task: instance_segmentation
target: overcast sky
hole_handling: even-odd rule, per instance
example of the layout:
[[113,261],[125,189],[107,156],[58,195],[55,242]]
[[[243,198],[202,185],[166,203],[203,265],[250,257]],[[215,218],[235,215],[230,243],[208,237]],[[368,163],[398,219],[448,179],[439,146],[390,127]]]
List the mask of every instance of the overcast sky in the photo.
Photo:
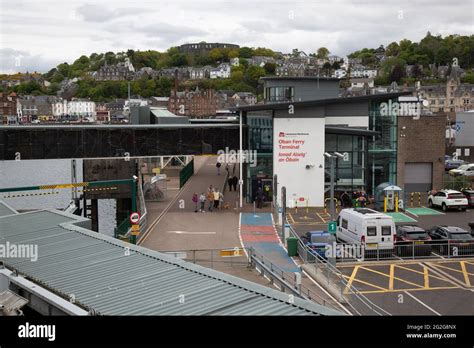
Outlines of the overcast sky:
[[74,0],[0,0],[0,72],[9,73],[20,71],[46,71],[62,62],[72,62],[81,55],[111,51],[117,52],[129,49],[142,50],[152,49],[161,51],[180,44],[199,41],[236,43],[242,46],[261,46],[288,53],[294,48],[310,53],[325,45],[333,54],[344,55],[364,47],[375,47],[405,38],[418,42],[429,30],[432,34],[448,35],[453,34],[472,35],[474,31],[474,0],[423,0],[419,1],[343,0],[327,1],[305,0],[190,0],[118,1],[106,0],[98,1]]

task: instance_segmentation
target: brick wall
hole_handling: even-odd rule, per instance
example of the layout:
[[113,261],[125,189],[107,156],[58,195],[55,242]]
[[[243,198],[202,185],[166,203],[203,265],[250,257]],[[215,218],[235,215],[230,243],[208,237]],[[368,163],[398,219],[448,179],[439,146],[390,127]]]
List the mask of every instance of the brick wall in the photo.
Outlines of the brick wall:
[[411,117],[398,117],[398,145],[397,168],[397,182],[399,186],[403,188],[405,183],[405,163],[432,163],[433,169],[433,173],[432,182],[433,188],[438,189],[442,187],[444,168],[445,142],[446,114],[432,116],[422,116],[417,121]]

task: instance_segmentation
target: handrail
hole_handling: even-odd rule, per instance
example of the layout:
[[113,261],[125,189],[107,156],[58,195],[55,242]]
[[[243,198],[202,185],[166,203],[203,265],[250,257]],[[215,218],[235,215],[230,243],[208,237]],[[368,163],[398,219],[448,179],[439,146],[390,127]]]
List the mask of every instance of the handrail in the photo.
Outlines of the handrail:
[[[299,248],[302,248],[306,255],[310,255],[314,258],[315,262],[320,264],[325,267],[328,273],[332,273],[335,277],[339,278],[343,287],[347,289],[374,313],[381,316],[385,314],[390,316],[390,314],[380,307],[368,299],[365,295],[361,294],[353,284],[349,284],[340,271],[334,266],[328,262],[321,256],[317,253],[311,251],[303,242],[291,225],[289,225],[290,234],[294,237],[298,239]],[[349,305],[355,311],[360,314],[353,306],[348,300],[347,302]],[[304,259],[305,264],[308,261]]]

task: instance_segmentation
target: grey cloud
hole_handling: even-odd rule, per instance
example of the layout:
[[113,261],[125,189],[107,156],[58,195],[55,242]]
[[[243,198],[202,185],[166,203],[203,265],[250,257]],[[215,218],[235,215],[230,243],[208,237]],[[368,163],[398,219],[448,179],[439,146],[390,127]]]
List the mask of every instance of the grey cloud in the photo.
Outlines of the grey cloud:
[[24,72],[28,71],[31,72],[35,71],[40,72],[45,72],[49,70],[54,67],[62,61],[59,59],[52,59],[46,58],[40,55],[32,55],[27,51],[21,50],[17,50],[10,48],[0,48],[0,72],[5,73],[9,73]]
[[123,17],[132,16],[136,16],[142,13],[146,13],[149,14],[154,9],[136,7],[111,9],[106,7],[102,5],[88,4],[84,4],[76,8],[75,12],[82,17],[83,20],[87,22],[98,22],[98,23],[111,21]]

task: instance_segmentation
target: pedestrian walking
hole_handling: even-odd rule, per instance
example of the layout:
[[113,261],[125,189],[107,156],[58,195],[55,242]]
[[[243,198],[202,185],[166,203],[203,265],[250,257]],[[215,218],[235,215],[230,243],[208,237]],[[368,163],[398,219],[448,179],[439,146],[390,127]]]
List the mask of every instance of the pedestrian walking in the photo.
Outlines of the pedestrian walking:
[[216,164],[217,171],[217,175],[220,175],[221,162],[220,164],[219,160]]
[[195,212],[198,212],[198,194],[195,192],[194,191],[192,198],[192,202],[194,203],[195,207]]
[[228,179],[229,192],[233,191],[232,190],[233,184],[233,177],[235,176],[230,176]]
[[203,192],[202,192],[199,198],[200,206],[200,212],[204,213],[205,211],[205,207],[206,197]]
[[211,212],[212,212],[212,208],[214,204],[214,193],[213,191],[209,191],[207,195],[207,199],[209,204],[208,210]]
[[263,206],[264,195],[262,187],[259,187],[258,191],[257,192],[257,208],[261,209]]
[[218,190],[215,190],[213,194],[214,204],[214,208],[217,209],[219,208],[219,202],[220,194]]
[[234,191],[237,191],[238,178],[234,175],[232,179],[232,182]]

